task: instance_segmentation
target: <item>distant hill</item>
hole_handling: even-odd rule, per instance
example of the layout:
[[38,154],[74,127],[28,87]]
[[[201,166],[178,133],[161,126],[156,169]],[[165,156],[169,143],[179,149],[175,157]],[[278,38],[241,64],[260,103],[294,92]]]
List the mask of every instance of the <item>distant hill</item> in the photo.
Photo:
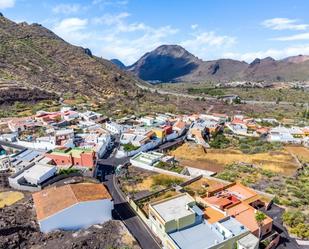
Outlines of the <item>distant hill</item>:
[[173,81],[190,74],[203,62],[183,48],[177,45],[162,45],[156,49],[144,55],[135,63],[129,67],[127,69],[135,74],[142,79],[150,81],[158,80],[164,82]]
[[111,59],[110,61],[114,64],[120,69],[126,69],[126,68],[125,64],[120,61],[121,60],[115,59]]
[[54,98],[69,93],[87,95],[99,99],[105,99],[119,95],[125,91],[134,91],[136,80],[134,76],[121,70],[108,60],[102,59],[92,55],[91,50],[69,44],[49,30],[38,24],[16,23],[0,15],[0,88],[4,90],[11,96],[7,101],[16,99],[21,101],[24,95],[25,100],[34,100],[40,98]]
[[208,81],[216,82],[239,81],[265,81],[269,82],[288,81],[305,81],[309,80],[309,56],[300,55],[291,57],[281,60],[276,60],[270,57],[262,59],[257,58],[253,62],[249,64],[243,61],[228,59],[221,59],[209,61],[204,61],[198,58],[180,46],[176,45],[162,45],[154,50],[145,54],[136,62],[126,69],[144,80],[150,81],[171,82],[185,82]]

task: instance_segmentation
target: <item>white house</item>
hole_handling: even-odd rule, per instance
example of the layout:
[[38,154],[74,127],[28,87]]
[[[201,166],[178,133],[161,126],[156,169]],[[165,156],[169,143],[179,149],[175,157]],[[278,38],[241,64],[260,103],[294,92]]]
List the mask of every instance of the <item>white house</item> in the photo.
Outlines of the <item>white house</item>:
[[99,119],[102,115],[102,114],[91,111],[87,111],[83,113],[80,113],[80,117],[86,121],[93,121]]
[[144,116],[146,117],[142,117],[140,120],[142,123],[148,126],[150,126],[154,124],[154,118],[149,116]]
[[24,171],[23,176],[27,182],[34,185],[38,185],[55,175],[57,171],[57,167],[55,166],[45,164],[37,163],[32,167]]
[[297,144],[301,143],[301,139],[297,138],[293,138],[295,137],[291,134],[291,130],[288,128],[279,126],[279,127],[272,128],[269,132],[268,139],[267,137],[268,141],[273,142],[291,143],[295,143]]
[[10,186],[15,189],[27,191],[37,191],[41,189],[41,184],[55,175],[57,171],[57,167],[46,163],[50,162],[50,159],[40,156],[36,162],[36,160],[29,162],[24,161],[20,161],[17,169],[20,169],[16,173],[12,175],[8,178]]
[[47,233],[57,229],[64,230],[77,230],[89,227],[93,225],[103,223],[112,219],[112,213],[113,205],[112,198],[103,184],[83,183],[79,184],[71,184],[58,187],[49,188],[33,194],[34,204],[39,225],[42,232]]
[[107,122],[105,125],[106,130],[107,130],[113,134],[121,134],[123,132],[123,128],[122,125],[118,124],[114,122]]
[[148,170],[153,170],[154,165],[160,161],[164,156],[164,154],[156,152],[152,152],[144,153],[146,152],[141,152],[131,158],[130,157],[130,162],[133,166],[142,168]]

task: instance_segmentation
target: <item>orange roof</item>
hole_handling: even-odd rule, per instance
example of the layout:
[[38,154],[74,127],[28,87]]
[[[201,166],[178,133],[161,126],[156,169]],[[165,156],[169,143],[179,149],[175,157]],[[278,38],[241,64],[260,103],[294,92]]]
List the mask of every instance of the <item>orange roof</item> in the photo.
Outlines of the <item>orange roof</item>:
[[66,185],[59,187],[54,187],[42,190],[42,191],[34,193],[33,196],[34,203],[38,220],[44,219],[62,210],[80,202],[97,200],[104,199],[111,199],[111,197],[104,185],[100,184],[91,184],[86,183],[84,184],[74,184]]
[[252,197],[257,195],[257,193],[249,188],[246,187],[239,183],[236,183],[236,184],[232,186],[227,188],[226,190],[232,194],[237,196],[239,199],[243,201],[244,200]]
[[218,211],[215,209],[211,207],[206,207],[204,210],[205,219],[211,224],[212,224],[224,218],[225,217],[223,213]]
[[186,124],[185,122],[181,121],[177,121],[174,125],[175,128],[181,129],[185,128]]
[[[227,210],[228,214],[229,215],[233,216],[238,221],[244,225],[246,227],[253,233],[257,231],[259,228],[255,218],[255,214],[256,210],[252,207],[246,204],[241,203],[241,204],[235,206]],[[272,223],[272,219],[271,218],[267,216],[263,223],[265,225]]]

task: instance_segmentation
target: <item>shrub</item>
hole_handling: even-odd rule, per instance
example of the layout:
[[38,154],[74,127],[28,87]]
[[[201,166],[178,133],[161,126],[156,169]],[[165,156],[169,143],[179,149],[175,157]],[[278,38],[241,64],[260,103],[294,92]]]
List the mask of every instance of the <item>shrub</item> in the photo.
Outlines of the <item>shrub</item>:
[[139,146],[135,146],[131,143],[127,143],[129,144],[124,144],[122,145],[124,150],[130,152],[128,151],[133,151],[139,149],[140,147]]
[[230,142],[223,134],[219,134],[215,136],[213,140],[209,143],[211,147],[218,149],[223,149],[228,147],[230,143]]
[[179,184],[183,182],[183,179],[169,176],[165,175],[156,175],[152,177],[153,182],[152,186],[160,185],[162,186],[169,187],[173,185],[174,184],[178,185]]

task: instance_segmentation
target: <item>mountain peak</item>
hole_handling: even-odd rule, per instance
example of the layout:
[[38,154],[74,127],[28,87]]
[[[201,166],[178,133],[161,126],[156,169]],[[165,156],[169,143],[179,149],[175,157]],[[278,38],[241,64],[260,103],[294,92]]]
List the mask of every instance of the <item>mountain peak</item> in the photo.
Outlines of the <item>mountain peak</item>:
[[152,51],[143,55],[138,61],[127,69],[138,75],[141,79],[151,81],[155,81],[168,82],[173,80],[184,75],[188,74],[192,71],[197,68],[202,61],[197,58],[182,47],[178,45],[161,45]]

